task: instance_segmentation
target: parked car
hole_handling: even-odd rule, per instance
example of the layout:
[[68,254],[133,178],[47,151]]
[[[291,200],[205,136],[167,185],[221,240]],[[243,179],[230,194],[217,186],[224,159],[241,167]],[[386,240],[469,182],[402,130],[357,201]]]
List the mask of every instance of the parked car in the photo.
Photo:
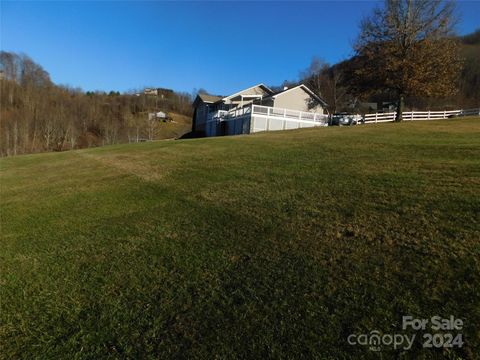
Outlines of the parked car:
[[364,118],[360,115],[356,114],[342,113],[337,113],[332,116],[330,123],[330,125],[335,126],[347,126],[356,125],[362,123],[364,123]]

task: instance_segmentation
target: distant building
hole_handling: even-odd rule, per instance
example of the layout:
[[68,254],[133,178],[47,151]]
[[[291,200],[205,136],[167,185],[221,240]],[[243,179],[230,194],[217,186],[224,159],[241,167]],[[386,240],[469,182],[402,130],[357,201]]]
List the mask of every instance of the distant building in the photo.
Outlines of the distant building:
[[174,95],[174,91],[172,89],[160,88],[145,88],[143,94],[146,95],[154,96],[158,96],[162,99],[169,98]]
[[168,98],[174,95],[174,91],[171,89],[161,88],[157,88],[157,92],[158,96],[162,98],[163,99]]
[[162,119],[163,120],[167,119],[167,116],[165,112],[159,111],[160,112],[156,112],[150,113],[148,115],[148,120],[158,119]]
[[396,110],[396,102],[387,101],[373,102],[361,102],[357,100],[353,100],[349,105],[350,111],[359,112],[363,114],[382,112],[392,112]]
[[160,111],[156,113],[156,118],[162,119],[166,119],[167,118],[166,113],[165,113],[161,111]]
[[360,102],[359,105],[359,109],[361,113],[373,113],[377,112],[378,108],[378,107],[377,103],[367,102]]
[[398,102],[387,101],[383,101],[385,102],[379,102],[378,104],[378,108],[381,109],[382,112],[391,112],[396,111],[397,103]]
[[158,94],[158,90],[153,88],[145,88],[144,91],[144,95],[153,95],[157,96]]

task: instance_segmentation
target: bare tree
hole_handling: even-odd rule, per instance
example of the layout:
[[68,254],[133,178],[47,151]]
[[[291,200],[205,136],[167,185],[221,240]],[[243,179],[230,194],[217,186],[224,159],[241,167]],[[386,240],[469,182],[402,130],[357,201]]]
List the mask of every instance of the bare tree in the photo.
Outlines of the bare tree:
[[191,95],[164,89],[162,97],[128,94],[121,95],[118,91],[111,91],[107,94],[101,91],[89,92],[65,86],[58,86],[52,83],[47,72],[27,56],[0,51],[0,69],[2,73],[0,80],[0,157],[31,152],[62,150],[139,140],[142,135],[152,139],[158,137],[157,124],[144,121],[148,112],[164,111],[191,115]]
[[329,110],[334,113],[341,107],[344,105],[347,93],[345,86],[343,84],[343,69],[338,65],[330,66],[329,64],[317,57],[314,57],[311,62],[308,68],[300,73],[300,80],[306,85],[318,96],[322,98],[327,102]]
[[300,78],[316,95],[320,97],[324,97],[324,92],[326,84],[326,74],[329,68],[329,64],[323,60],[317,57],[313,57],[309,66],[309,67],[300,73]]
[[353,89],[359,93],[370,94],[378,90],[392,90],[396,95],[398,100],[397,113],[397,121],[401,121],[405,96],[443,96],[455,93],[457,79],[462,66],[457,43],[451,36],[456,22],[455,13],[455,5],[454,1],[432,0],[386,0],[383,8],[376,8],[371,16],[364,19],[361,24],[361,31],[355,46],[356,55],[354,62],[352,81]]

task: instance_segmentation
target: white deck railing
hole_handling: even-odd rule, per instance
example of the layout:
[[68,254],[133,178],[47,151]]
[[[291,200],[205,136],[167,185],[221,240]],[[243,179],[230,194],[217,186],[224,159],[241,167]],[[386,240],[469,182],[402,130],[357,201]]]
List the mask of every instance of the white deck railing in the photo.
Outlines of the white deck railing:
[[258,105],[250,105],[242,108],[229,110],[219,110],[209,115],[208,121],[221,120],[231,120],[240,117],[254,115],[278,118],[290,120],[325,123],[328,121],[328,115],[310,112],[305,112],[283,108],[270,107]]
[[[480,109],[470,109],[466,110],[440,111],[419,111],[403,112],[403,120],[407,121],[422,120],[431,120],[446,119],[450,117],[461,116],[471,116],[480,115]],[[389,113],[383,113],[367,114],[364,116],[365,122],[369,124],[376,123],[391,122],[395,121],[396,117],[396,112],[391,112]]]
[[248,115],[246,114],[250,114],[252,109],[251,106],[247,106],[242,108],[229,110],[226,115],[227,118],[233,118]]
[[209,114],[208,121],[217,120],[226,120],[246,115],[251,113],[251,107],[244,107],[239,109],[225,110],[218,110],[215,112],[211,114]]
[[270,107],[258,105],[252,105],[252,114],[257,115],[263,116],[280,118],[289,120],[293,120],[314,122],[325,123],[328,119],[328,115],[310,112],[304,112],[290,109]]

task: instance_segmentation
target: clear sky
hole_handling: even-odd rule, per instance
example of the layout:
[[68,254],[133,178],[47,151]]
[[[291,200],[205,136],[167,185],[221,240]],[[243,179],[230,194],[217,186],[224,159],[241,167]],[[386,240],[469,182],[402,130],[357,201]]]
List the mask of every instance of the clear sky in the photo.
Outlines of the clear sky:
[[[351,55],[351,45],[356,36],[360,18],[369,12],[376,3],[371,1],[266,2],[150,2],[104,1],[11,2],[1,0],[1,50],[26,53],[49,72],[54,82],[88,90],[125,91],[146,86],[165,87],[188,92],[201,87],[214,94],[227,94],[260,82],[270,85],[280,84],[284,79],[297,79],[299,71],[307,67],[312,57],[317,56],[332,64]],[[480,1],[459,1],[459,8],[462,19],[458,32],[464,35],[480,27]]]

